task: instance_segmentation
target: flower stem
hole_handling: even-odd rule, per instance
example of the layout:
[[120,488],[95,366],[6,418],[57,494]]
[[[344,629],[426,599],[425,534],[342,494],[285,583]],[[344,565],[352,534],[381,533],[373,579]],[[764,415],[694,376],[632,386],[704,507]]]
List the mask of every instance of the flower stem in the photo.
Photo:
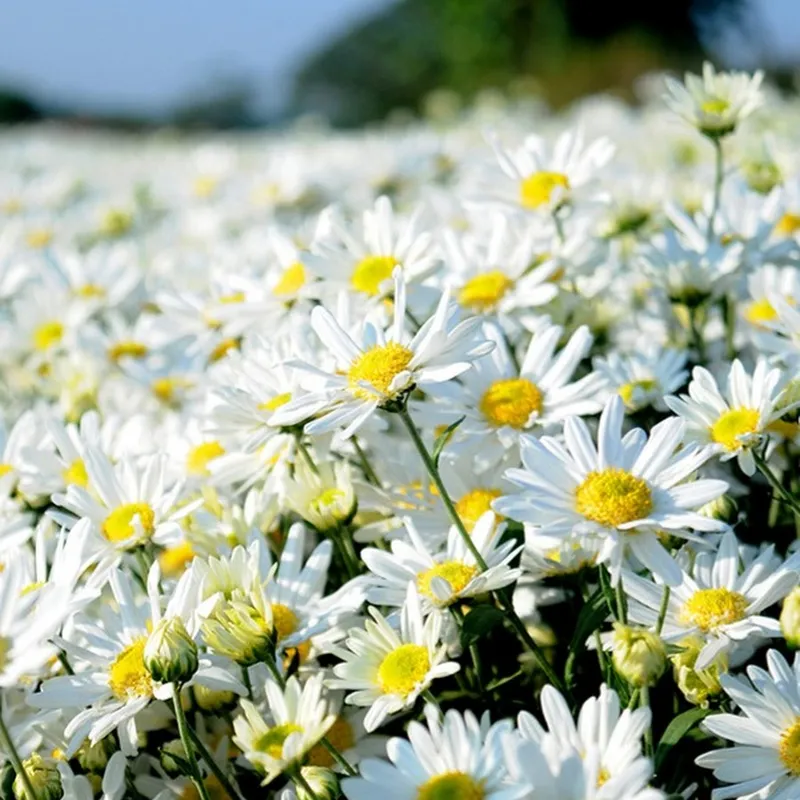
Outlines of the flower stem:
[[757,466],[768,482],[775,493],[780,495],[798,517],[800,517],[800,502],[783,486],[781,482],[770,468],[761,454],[754,450],[753,455]]
[[[476,644],[472,643],[469,647],[470,656],[473,664],[474,680],[474,687],[478,693],[482,693],[483,689],[482,668],[479,650]],[[451,605],[450,610],[460,630],[463,626],[464,616],[460,608],[455,605]]]
[[318,800],[318,796],[303,776],[300,768],[298,768],[292,772],[292,780],[313,800]]
[[662,598],[656,625],[655,633],[660,636],[665,620],[671,591],[669,586],[665,584],[663,591]]
[[178,725],[178,730],[189,764],[192,775],[192,778],[201,800],[210,800],[209,796],[201,775],[194,748],[192,744],[189,732],[189,728],[183,708],[181,704],[179,687],[175,687],[173,691],[173,706],[175,715]]
[[305,444],[302,439],[302,434],[295,435],[297,448],[309,468],[314,475],[319,475],[319,471]]
[[232,800],[244,800],[243,796],[238,792],[197,734],[190,726],[187,726],[189,735],[200,756],[221,785],[225,791]]
[[[644,732],[644,741],[646,754],[651,757],[653,753],[652,715],[651,711],[651,723],[646,728]],[[650,701],[649,688],[647,685],[640,687],[640,707],[650,707]]]
[[[475,560],[481,572],[487,571],[488,565],[472,539],[457,511],[443,482],[437,467],[420,436],[405,406],[398,412],[444,504],[451,521],[456,528],[461,538]],[[538,665],[550,683],[562,692],[566,691],[563,681],[557,676],[540,647],[536,643],[515,611],[510,598],[503,591],[498,591],[495,596],[500,606],[505,612],[509,621],[524,644],[533,655]]]
[[616,596],[616,601],[617,617],[620,622],[625,625],[627,624],[627,605],[623,585],[622,578],[620,574],[615,590]]
[[359,459],[360,465],[367,481],[373,485],[380,487],[381,483],[370,462],[357,437],[353,436],[351,441]]
[[28,800],[38,800],[37,795],[31,783],[30,778],[24,768],[2,715],[2,706],[0,703],[0,743],[8,756],[15,772],[22,782]]
[[714,223],[719,207],[721,191],[723,179],[723,153],[720,137],[712,137],[711,141],[715,149],[715,175],[712,208],[708,220],[707,231],[706,235],[709,243],[711,242],[714,232]]

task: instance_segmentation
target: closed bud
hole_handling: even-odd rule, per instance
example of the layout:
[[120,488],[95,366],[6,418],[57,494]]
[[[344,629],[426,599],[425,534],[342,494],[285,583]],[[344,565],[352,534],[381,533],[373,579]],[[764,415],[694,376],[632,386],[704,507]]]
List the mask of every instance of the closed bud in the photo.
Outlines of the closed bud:
[[675,682],[686,699],[690,704],[707,707],[709,698],[718,694],[723,690],[720,681],[720,675],[727,672],[728,664],[727,654],[723,653],[719,654],[709,666],[701,670],[695,668],[696,661],[705,641],[698,637],[692,637],[681,642],[681,651],[670,657]]
[[800,649],[800,587],[796,587],[791,592],[784,600],[780,618],[781,631],[789,646],[795,649]]
[[[40,755],[35,753],[23,762],[23,768],[34,790],[37,800],[58,800],[63,796],[63,792],[60,775],[54,761],[45,759]],[[20,776],[16,776],[13,783],[13,792],[16,800],[27,800],[27,796],[25,786]]]
[[176,616],[164,619],[160,622],[149,636],[144,649],[144,664],[154,679],[162,683],[184,683],[194,675],[198,667],[198,652],[196,644],[186,629],[182,619]]
[[209,711],[220,712],[227,709],[231,709],[236,703],[237,697],[232,691],[218,690],[212,689],[198,684],[193,687],[194,697],[198,707],[204,711]]
[[161,766],[170,776],[175,776],[189,773],[189,765],[186,752],[181,739],[174,739],[166,742],[160,749],[159,753]]
[[708,518],[730,523],[733,522],[738,512],[738,505],[734,499],[727,495],[723,495],[702,506],[698,511],[702,515]]
[[105,769],[109,759],[117,749],[115,745],[112,737],[106,737],[93,744],[87,739],[77,752],[76,756],[81,767],[88,772],[93,772],[102,773]]
[[242,666],[250,666],[274,656],[274,631],[272,618],[268,605],[262,612],[249,602],[231,600],[204,621],[202,628],[204,639],[209,648],[215,652],[228,657]]
[[333,771],[323,767],[306,766],[301,768],[300,772],[310,788],[313,792],[313,796],[300,786],[296,787],[297,800],[333,800],[340,796],[340,792],[338,779]]
[[648,687],[655,684],[666,668],[667,658],[664,643],[658,635],[644,628],[635,628],[615,623],[612,642],[612,662],[617,673],[635,687]]

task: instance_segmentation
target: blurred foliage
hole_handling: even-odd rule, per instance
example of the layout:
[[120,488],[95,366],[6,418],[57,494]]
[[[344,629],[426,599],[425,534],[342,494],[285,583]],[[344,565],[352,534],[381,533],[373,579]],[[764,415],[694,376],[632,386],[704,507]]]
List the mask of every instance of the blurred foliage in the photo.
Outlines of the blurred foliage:
[[743,25],[749,0],[652,0],[642,3],[622,2],[601,4],[591,0],[399,0],[381,13],[359,24],[310,58],[295,77],[295,103],[298,110],[321,109],[337,123],[351,125],[385,117],[391,110],[402,107],[419,110],[426,95],[439,88],[451,89],[466,98],[485,88],[506,88],[524,78],[534,79],[541,94],[556,108],[592,91],[614,90],[630,97],[632,80],[650,69],[695,67],[703,54],[700,36],[722,25]]
[[17,90],[0,87],[0,123],[8,123],[31,122],[37,120],[41,117],[41,111],[34,102]]

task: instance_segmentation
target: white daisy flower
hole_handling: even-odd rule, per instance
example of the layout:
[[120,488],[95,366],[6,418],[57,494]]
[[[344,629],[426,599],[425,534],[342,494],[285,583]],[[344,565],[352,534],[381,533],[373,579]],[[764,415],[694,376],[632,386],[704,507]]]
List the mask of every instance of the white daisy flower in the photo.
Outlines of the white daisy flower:
[[415,721],[408,725],[407,739],[391,738],[386,749],[392,766],[381,760],[369,759],[362,763],[359,777],[344,779],[341,789],[349,800],[372,800],[378,793],[390,800],[444,800],[448,798],[491,800],[514,800],[525,796],[527,787],[511,785],[505,770],[501,741],[512,732],[508,721],[491,724],[486,714],[479,721],[469,710],[463,714],[451,709],[441,719],[439,710],[429,704],[425,710],[427,726]]
[[409,583],[414,584],[419,592],[423,613],[445,608],[460,600],[493,591],[513,583],[520,576],[521,570],[509,567],[510,561],[521,551],[513,539],[500,544],[504,526],[496,526],[494,514],[490,511],[483,514],[471,532],[471,538],[487,565],[488,569],[481,571],[469,549],[454,526],[448,532],[446,547],[443,552],[430,549],[411,523],[406,525],[410,543],[397,539],[391,542],[391,552],[372,548],[364,549],[360,555],[372,573],[367,591],[367,600],[378,606],[402,607],[406,599]]
[[690,539],[689,528],[704,531],[721,530],[725,525],[697,514],[696,509],[726,492],[727,483],[717,480],[685,481],[713,454],[711,448],[686,448],[676,453],[685,429],[682,421],[672,418],[655,425],[649,438],[639,429],[622,436],[624,407],[620,396],[611,397],[600,418],[597,449],[583,420],[571,417],[563,425],[566,447],[554,438],[521,437],[523,469],[507,470],[506,478],[523,488],[521,493],[498,499],[493,505],[498,513],[537,526],[543,534],[562,537],[590,533],[603,540],[597,561],[607,564],[616,585],[625,556],[629,553],[671,585],[681,582],[681,570],[656,535],[662,530]]
[[434,680],[451,675],[459,670],[459,663],[446,661],[446,645],[440,643],[442,620],[441,615],[431,615],[423,622],[420,600],[415,586],[411,584],[408,589],[406,601],[402,609],[400,631],[395,631],[375,607],[368,608],[371,618],[365,621],[363,629],[350,629],[345,643],[346,647],[336,646],[331,648],[332,653],[343,660],[332,669],[336,677],[326,682],[330,688],[352,690],[345,699],[345,703],[370,707],[364,722],[367,731],[373,731],[383,723],[387,717],[413,705],[420,694],[428,688]]
[[686,421],[685,434],[687,441],[710,445],[723,461],[736,457],[740,467],[746,475],[753,475],[756,467],[752,449],[760,445],[769,431],[769,425],[780,418],[788,409],[779,407],[778,402],[788,376],[778,368],[770,368],[766,360],[758,359],[752,376],[747,374],[738,358],[731,363],[724,396],[720,391],[717,382],[708,370],[700,366],[694,368],[687,395],[666,397],[665,401],[671,410]]
[[729,785],[712,790],[712,800],[767,798],[771,800],[790,800],[800,795],[800,655],[796,655],[792,667],[776,649],[767,653],[767,671],[751,664],[747,669],[748,683],[741,678],[723,674],[720,678],[723,688],[740,710],[739,714],[726,713],[711,715],[704,720],[703,725],[713,735],[735,742],[733,747],[712,750],[695,759],[698,765],[714,770],[714,777]]
[[294,425],[314,417],[305,427],[306,433],[314,435],[342,428],[338,435],[343,439],[349,438],[377,409],[396,401],[417,385],[421,387],[450,380],[468,370],[474,361],[491,350],[493,344],[475,336],[480,319],[473,318],[457,323],[447,292],[443,294],[433,316],[410,338],[405,332],[405,283],[399,270],[395,276],[394,323],[388,331],[377,330],[370,322],[364,325],[363,347],[359,347],[325,308],[318,306],[311,312],[311,324],[324,346],[333,352],[341,369],[331,375],[303,362],[294,364],[297,368],[312,373],[319,382],[319,390],[291,400],[276,410],[269,424],[280,426]]
[[283,690],[274,680],[268,680],[264,688],[271,722],[265,721],[258,709],[250,700],[242,699],[240,704],[243,714],[234,718],[234,744],[241,750],[243,755],[264,777],[262,785],[268,784],[289,768],[301,762],[303,758],[324,736],[335,720],[335,715],[330,713],[327,701],[323,697],[322,673],[316,673],[302,685],[294,676],[288,679]]
[[[683,569],[681,582],[671,587],[661,635],[665,642],[679,644],[686,639],[699,638],[704,643],[696,661],[696,669],[705,669],[723,653],[735,665],[737,661],[737,650],[747,656],[767,639],[782,636],[778,619],[762,615],[764,611],[779,602],[797,584],[798,574],[789,563],[776,570],[771,563],[774,557],[774,547],[767,547],[754,560],[745,559],[740,551],[736,537],[730,530],[723,537],[716,552],[703,551],[695,555],[693,567],[689,569],[690,556],[681,553],[678,560]],[[628,571],[623,571],[623,584],[630,601],[628,607],[628,619],[643,625],[654,626],[658,618],[664,594],[664,585]],[[744,559],[744,568],[739,567]]]
[[752,114],[763,103],[760,88],[764,75],[760,70],[752,75],[742,72],[717,72],[709,62],[704,62],[702,77],[687,73],[682,84],[671,78],[666,78],[667,93],[663,99],[672,110],[708,137],[717,138],[731,133],[739,123]]

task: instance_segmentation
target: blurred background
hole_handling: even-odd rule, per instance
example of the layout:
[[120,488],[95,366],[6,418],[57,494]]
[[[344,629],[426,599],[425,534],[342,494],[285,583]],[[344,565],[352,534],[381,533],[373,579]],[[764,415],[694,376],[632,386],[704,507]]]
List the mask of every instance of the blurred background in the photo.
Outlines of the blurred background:
[[435,99],[467,103],[483,90],[539,95],[556,109],[592,92],[608,91],[632,100],[636,77],[654,70],[697,69],[705,56],[726,67],[765,68],[782,89],[796,91],[795,73],[800,67],[800,0],[658,0],[603,2],[596,0],[228,0],[136,0],[6,0],[0,4],[0,122],[18,122],[54,118],[70,124],[135,129],[167,125],[185,129],[248,128],[282,124],[299,116],[317,115],[339,126],[354,126],[385,119],[390,112],[420,113]]

